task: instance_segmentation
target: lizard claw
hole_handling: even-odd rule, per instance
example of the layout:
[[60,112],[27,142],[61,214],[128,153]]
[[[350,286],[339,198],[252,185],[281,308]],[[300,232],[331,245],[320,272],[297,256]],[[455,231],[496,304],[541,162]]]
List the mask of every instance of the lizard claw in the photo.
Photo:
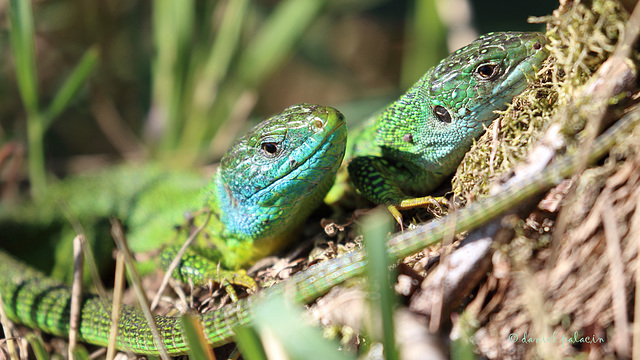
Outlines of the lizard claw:
[[425,197],[405,199],[401,201],[399,205],[388,205],[387,207],[389,211],[396,221],[400,226],[401,232],[404,228],[403,223],[403,217],[399,210],[405,210],[420,207],[425,207],[437,208],[441,213],[444,206],[448,208],[451,203],[444,197],[439,197],[425,196]]
[[387,207],[389,211],[399,225],[401,230],[402,232],[403,230],[403,219],[402,215],[398,209],[395,205],[388,205],[388,207]]

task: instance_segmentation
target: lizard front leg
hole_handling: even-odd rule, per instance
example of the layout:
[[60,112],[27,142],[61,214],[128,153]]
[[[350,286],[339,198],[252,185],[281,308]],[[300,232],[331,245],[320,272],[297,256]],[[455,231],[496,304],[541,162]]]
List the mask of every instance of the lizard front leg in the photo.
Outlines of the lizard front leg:
[[409,184],[415,182],[419,176],[403,165],[392,160],[381,157],[373,156],[360,156],[353,159],[348,166],[349,176],[355,188],[366,198],[375,203],[386,205],[388,209],[402,228],[403,224],[402,216],[399,210],[404,210],[419,207],[435,207],[440,208],[449,204],[447,199],[443,197],[438,197],[426,196],[416,198],[404,193],[402,184]]
[[[231,270],[225,269],[220,266],[220,262],[216,260],[221,258],[218,250],[203,246],[197,247],[189,247],[181,258],[178,265],[172,272],[172,277],[180,282],[197,286],[203,286],[209,284],[220,284],[230,296],[233,301],[237,301],[237,295],[232,285],[241,286],[255,292],[258,288],[254,279],[247,275],[243,269]],[[180,246],[171,246],[166,248],[161,252],[160,259],[160,264],[166,271],[177,255],[180,249]]]

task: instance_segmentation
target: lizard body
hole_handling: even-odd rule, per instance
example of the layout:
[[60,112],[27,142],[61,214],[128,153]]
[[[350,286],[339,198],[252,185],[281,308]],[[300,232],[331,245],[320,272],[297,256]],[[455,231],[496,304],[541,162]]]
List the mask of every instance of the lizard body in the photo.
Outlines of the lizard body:
[[[171,227],[185,223],[185,212],[194,213],[203,208],[211,212],[211,217],[204,230],[208,244],[213,243],[217,249],[211,255],[227,269],[237,269],[277,250],[288,243],[299,226],[314,209],[322,202],[322,198],[334,181],[336,171],[343,156],[346,139],[346,128],[342,115],[333,108],[302,104],[288,108],[280,114],[258,125],[236,142],[221,160],[221,164],[209,185],[194,175],[185,176],[161,171],[157,166],[140,168],[122,167],[95,175],[78,177],[63,181],[51,191],[51,197],[40,203],[30,203],[15,210],[0,209],[0,229],[6,236],[2,241],[3,247],[11,247],[11,238],[34,239],[43,242],[49,229],[35,234],[28,233],[41,224],[69,222],[64,212],[69,212],[86,231],[97,232],[94,228],[112,216],[122,219],[126,226],[130,246],[134,253],[150,252],[172,244],[177,234],[170,231]],[[68,231],[56,237],[49,236],[56,245],[61,235],[72,239],[76,232],[69,227]],[[196,223],[206,217],[202,214],[193,218]],[[99,238],[106,243],[110,239]],[[71,249],[64,249],[68,255]]]
[[[350,180],[359,193],[374,203],[387,205],[396,218],[401,223],[399,214],[395,208],[406,208],[433,203],[430,197],[419,199],[413,197],[427,195],[455,170],[475,139],[479,137],[497,116],[496,111],[505,109],[514,97],[524,90],[548,55],[545,46],[545,35],[538,33],[502,32],[483,35],[468,45],[458,50],[429,70],[407,92],[377,115],[369,119],[356,135],[350,137],[346,159]],[[329,196],[329,202],[333,202],[340,190],[332,190]]]
[[[300,104],[291,107],[279,114],[259,124],[238,140],[225,155],[211,183],[204,192],[204,213],[209,213],[201,237],[204,242],[215,245],[206,252],[207,258],[191,246],[172,275],[182,281],[198,284],[223,281],[249,286],[256,284],[242,272],[238,278],[236,270],[281,248],[295,239],[294,233],[319,204],[333,183],[336,173],[344,155],[347,131],[343,116],[336,109],[315,105]],[[0,292],[8,306],[9,317],[15,321],[58,335],[68,333],[68,314],[65,310],[69,300],[69,290],[61,283],[43,276],[35,270],[29,269],[15,273],[19,266],[3,252],[0,268],[3,283]],[[97,297],[87,295],[83,307],[79,338],[91,343],[106,344],[108,330],[102,326],[105,306]],[[144,347],[133,343],[138,338],[129,336],[138,326],[141,318],[136,317],[137,311],[123,309],[120,343],[123,347],[145,353]],[[146,185],[141,187],[157,189],[151,196],[161,203],[162,186],[149,186],[146,179],[137,179]],[[171,246],[159,256],[165,265],[174,257],[176,246]],[[148,225],[146,215],[135,211],[135,205],[130,215],[142,226]],[[164,221],[164,236],[171,239],[171,226],[176,223],[161,217],[159,221]],[[114,210],[111,203],[102,210],[107,213]],[[138,198],[135,203],[142,206],[146,200]],[[100,202],[98,191],[93,200]],[[130,183],[122,183],[120,187],[127,187]],[[36,294],[41,294],[46,289],[44,298]],[[160,238],[150,238],[161,243]]]

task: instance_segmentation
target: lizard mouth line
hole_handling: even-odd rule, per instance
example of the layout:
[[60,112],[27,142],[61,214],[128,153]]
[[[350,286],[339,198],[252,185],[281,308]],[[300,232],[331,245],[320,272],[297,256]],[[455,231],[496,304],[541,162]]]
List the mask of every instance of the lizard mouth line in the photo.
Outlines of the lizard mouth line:
[[338,126],[335,127],[327,134],[323,140],[323,143],[326,142],[329,137],[334,134],[334,132],[341,128],[342,127],[346,125],[346,123],[345,122],[341,122]]
[[[316,147],[316,151],[310,153],[310,155],[303,158],[303,161],[297,163],[296,166],[291,168],[287,173],[287,175],[293,172],[305,164],[309,161],[309,159],[313,158],[319,155],[322,156],[334,145],[330,141],[336,131],[337,131],[347,124],[343,122],[336,126],[325,135],[320,143]],[[281,179],[280,178],[273,180],[272,184],[276,182]]]
[[[528,85],[527,77],[531,77],[535,76],[535,71],[533,72],[527,71],[526,67],[529,66],[528,60],[529,60],[537,54],[533,54],[519,62],[511,72],[511,76],[517,72],[521,72],[521,76],[510,81],[508,77],[505,82],[506,86],[501,86],[499,89],[498,94],[507,93],[507,94],[514,93],[514,89],[519,89],[518,94],[525,90]],[[494,112],[502,110],[513,100],[514,96],[509,99],[493,96],[491,96],[477,108],[476,112],[480,112],[492,106]]]
[[[336,132],[346,126],[346,122],[342,121],[342,122],[326,133],[320,142],[314,147],[315,151],[309,152],[309,154],[303,158],[293,166],[280,176],[274,179],[266,186],[262,189],[252,194],[250,198],[257,196],[261,196],[264,191],[272,191],[268,189],[272,189],[276,183],[283,181],[289,181],[288,177],[300,169],[307,167],[305,166],[312,158],[323,157],[337,144],[334,144],[330,141]],[[336,152],[336,156],[338,156],[340,152]],[[344,156],[344,149],[342,153]]]

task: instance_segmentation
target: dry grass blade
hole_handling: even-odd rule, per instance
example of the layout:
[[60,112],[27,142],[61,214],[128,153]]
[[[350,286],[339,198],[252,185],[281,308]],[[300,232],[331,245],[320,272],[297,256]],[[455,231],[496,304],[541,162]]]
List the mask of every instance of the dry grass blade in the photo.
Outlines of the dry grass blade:
[[12,330],[12,325],[6,313],[5,308],[4,301],[0,294],[0,321],[2,325],[3,332],[5,337],[9,353],[10,359],[18,359],[17,351],[16,349],[16,345],[13,334]]
[[122,304],[125,280],[125,262],[124,255],[121,251],[116,254],[116,266],[114,284],[114,291],[111,312],[111,320],[112,320],[109,334],[109,338],[106,359],[110,360],[114,359],[116,351],[117,351],[116,346],[118,330],[120,309]]
[[151,332],[155,343],[158,349],[159,355],[163,360],[169,360],[169,356],[156,325],[154,317],[150,309],[149,302],[142,287],[140,278],[135,268],[133,257],[130,250],[127,245],[122,224],[118,220],[112,219],[112,235],[119,251],[123,253],[126,265],[131,281],[134,290],[141,309],[149,326]]
[[77,235],[73,240],[73,252],[74,266],[72,287],[69,332],[69,345],[68,354],[70,359],[74,358],[73,354],[77,345],[78,329],[81,316],[82,290],[82,286],[84,270],[84,258],[83,249],[85,240],[83,235]]
[[627,309],[627,305],[626,293],[624,287],[624,274],[623,261],[620,247],[621,239],[616,218],[613,217],[613,208],[609,196],[609,192],[603,192],[604,203],[601,215],[604,232],[604,237],[606,241],[606,251],[609,262],[609,269],[608,273],[611,284],[611,295],[613,302],[615,337],[614,345],[621,356],[626,357],[631,355],[630,335],[628,331],[629,325],[626,319]]
[[[640,359],[640,301],[634,301],[633,333],[632,344],[632,357],[636,359]],[[631,239],[635,239],[635,247],[640,249],[640,211],[636,211],[631,218],[630,225],[630,235]],[[640,261],[636,261],[635,276],[635,293],[634,299],[640,299]],[[634,201],[636,208],[640,208],[640,192],[636,192],[633,196],[632,201]]]

